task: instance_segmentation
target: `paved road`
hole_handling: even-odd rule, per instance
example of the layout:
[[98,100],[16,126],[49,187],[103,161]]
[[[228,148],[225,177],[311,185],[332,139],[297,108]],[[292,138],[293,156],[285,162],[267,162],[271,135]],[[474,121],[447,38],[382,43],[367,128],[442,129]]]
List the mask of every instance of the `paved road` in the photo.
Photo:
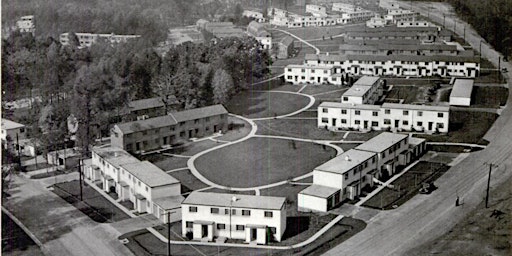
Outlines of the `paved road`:
[[[488,171],[488,167],[483,164],[487,162],[499,164],[500,168],[494,169],[491,181],[491,188],[510,177],[512,173],[508,170],[512,165],[512,114],[510,108],[506,108],[495,124],[487,134],[485,138],[492,141],[486,149],[472,154],[440,178],[435,184],[440,188],[428,196],[418,195],[396,210],[381,212],[370,220],[365,230],[326,253],[326,255],[402,255],[408,250],[436,238],[450,230],[455,224],[462,219],[484,199]],[[430,12],[429,17],[442,24],[443,20],[443,14],[451,10],[442,4],[438,6],[434,4],[436,9]],[[466,39],[475,49],[479,49],[480,39],[478,34],[466,25]],[[499,54],[483,43],[482,48],[482,55],[497,65]],[[426,16],[428,5],[414,2],[415,9]],[[454,21],[452,16],[447,15],[445,23],[448,28],[453,28]],[[464,199],[464,206],[454,207],[456,195]],[[457,33],[462,34],[464,29],[459,20],[457,24]],[[512,96],[509,91],[508,103],[512,103]],[[406,7],[409,2],[401,2],[400,5]],[[502,63],[507,69],[511,70],[510,65]],[[507,76],[509,86],[512,84]]]
[[54,178],[50,178],[45,182],[40,182],[36,180],[31,180],[20,176],[15,178],[14,186],[10,191],[12,198],[3,201],[3,205],[27,227],[43,245],[42,250],[48,255],[82,255],[86,256],[93,255],[133,255],[126,247],[119,242],[117,238],[120,234],[108,224],[98,224],[46,188],[47,182]]

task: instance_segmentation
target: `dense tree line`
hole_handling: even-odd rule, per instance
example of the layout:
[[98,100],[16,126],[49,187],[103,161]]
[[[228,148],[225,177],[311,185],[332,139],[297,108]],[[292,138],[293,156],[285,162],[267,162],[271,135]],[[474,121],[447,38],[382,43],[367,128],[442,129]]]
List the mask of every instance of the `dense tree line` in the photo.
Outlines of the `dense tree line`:
[[484,1],[478,0],[447,0],[454,7],[456,12],[472,26],[484,38],[497,50],[501,52],[506,56],[510,56],[512,48],[512,43],[511,39],[512,33],[512,0],[488,0]]
[[[234,94],[266,76],[268,72],[269,57],[267,51],[261,50],[257,41],[252,38],[228,38],[201,44],[186,43],[170,49],[163,57],[159,56],[147,42],[140,40],[114,46],[104,43],[98,43],[89,48],[78,48],[76,44],[64,46],[51,38],[44,40],[35,39],[32,35],[15,32],[2,42],[2,89],[4,93],[3,102],[31,95],[27,91],[41,96],[42,103],[33,102],[29,114],[19,121],[31,127],[31,135],[40,138],[47,145],[64,140],[67,128],[66,120],[71,114],[78,119],[80,125],[77,134],[80,144],[85,147],[102,133],[107,136],[113,117],[118,117],[129,101],[158,96],[165,98],[169,95],[174,95],[178,102],[178,110],[205,106],[217,103],[225,103]],[[9,111],[4,111],[4,117],[9,117]]]

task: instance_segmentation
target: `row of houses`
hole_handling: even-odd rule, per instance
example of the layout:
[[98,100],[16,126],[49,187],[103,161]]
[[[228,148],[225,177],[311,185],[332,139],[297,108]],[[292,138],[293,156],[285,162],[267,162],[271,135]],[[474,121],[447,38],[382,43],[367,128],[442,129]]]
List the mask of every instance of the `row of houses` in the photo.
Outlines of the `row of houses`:
[[433,76],[437,75],[443,77],[475,77],[479,75],[480,71],[480,62],[479,58],[472,56],[445,56],[403,55],[368,55],[370,54],[349,55],[331,54],[327,53],[325,54],[306,54],[304,64],[292,64],[285,66],[284,75],[285,81],[295,84],[311,83],[312,84],[330,84],[341,85],[342,81],[341,76],[344,74],[378,76],[412,76],[416,77]]
[[116,193],[121,201],[129,201],[133,203],[133,209],[138,213],[149,213],[153,215],[163,222],[167,222],[167,213],[173,211],[178,211],[183,200],[181,193],[181,185],[179,181],[148,161],[141,161],[131,155],[123,149],[113,146],[92,147],[92,153],[91,166],[84,171],[84,177],[96,183],[101,183],[102,189],[107,192]]
[[422,139],[410,137],[407,135],[384,132],[353,149],[349,150],[321,165],[317,167],[313,170],[313,184],[298,193],[298,211],[312,211],[325,212],[330,210],[346,200],[353,200],[362,195],[363,188],[367,187],[373,187],[375,183],[380,183],[379,179],[386,176],[389,177],[395,174],[398,166],[405,166],[422,155],[426,150],[426,141]]
[[[112,44],[124,43],[128,41],[133,39],[140,38],[140,35],[117,35],[112,33],[110,34],[106,34],[84,33],[74,33],[77,38],[79,43],[79,47],[90,47],[92,44],[100,42],[102,40],[107,43]],[[70,37],[71,33],[63,33],[59,36],[59,40],[62,45],[69,45],[71,39]]]
[[114,125],[111,131],[111,145],[133,153],[143,153],[147,151],[166,148],[176,144],[182,143],[190,139],[201,137],[227,130],[228,126],[227,118],[228,114],[227,110],[221,105],[214,105],[205,107],[170,113],[167,115],[129,122]]

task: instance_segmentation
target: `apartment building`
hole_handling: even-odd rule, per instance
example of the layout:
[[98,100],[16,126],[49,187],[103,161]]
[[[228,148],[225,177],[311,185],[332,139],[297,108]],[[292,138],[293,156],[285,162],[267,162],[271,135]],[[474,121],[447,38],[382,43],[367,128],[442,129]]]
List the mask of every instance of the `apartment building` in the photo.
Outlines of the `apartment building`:
[[474,79],[456,79],[453,83],[453,87],[449,97],[449,105],[452,106],[452,105],[457,106],[470,106],[471,104],[471,100],[474,83]]
[[129,102],[127,107],[125,111],[125,115],[128,115],[128,119],[133,121],[137,120],[141,120],[156,117],[166,115],[166,107],[164,102],[161,97],[150,98],[146,99],[136,100]]
[[383,94],[383,92],[380,81],[380,77],[364,76],[356,81],[341,97],[341,102],[351,104],[374,104]]
[[388,9],[387,15],[385,15],[385,19],[391,23],[398,24],[396,23],[403,22],[407,22],[416,20],[419,14],[419,13],[416,12],[411,10],[399,9]]
[[272,49],[272,38],[270,33],[265,29],[264,25],[259,23],[255,21],[253,21],[248,24],[247,29],[248,34],[255,38],[262,46],[263,49],[267,49],[268,50]]
[[332,11],[336,12],[340,12],[345,13],[353,11],[359,11],[363,10],[363,9],[354,5],[346,3],[338,2],[332,4]]
[[194,191],[181,203],[182,213],[182,235],[187,237],[187,233],[191,233],[193,240],[212,241],[217,237],[223,237],[231,239],[238,239],[243,240],[247,243],[266,244],[272,240],[278,242],[282,240],[282,236],[286,228],[286,220],[287,216],[286,209],[286,197],[277,197],[234,194],[203,192]]
[[404,104],[384,103],[383,105],[355,104],[350,103],[324,102],[318,106],[318,127],[330,129],[348,129],[367,130],[371,129],[376,130],[389,129],[399,131],[410,131],[427,132],[431,133],[436,132],[444,133],[448,132],[449,122],[449,107],[445,106],[435,106]]
[[326,17],[327,15],[327,8],[324,6],[310,4],[306,4],[306,8],[305,12],[308,13],[309,13],[316,17]]
[[[128,40],[132,40],[140,37],[140,35],[125,35],[105,34],[83,33],[75,33],[78,39],[79,43],[79,47],[89,47],[93,44],[98,42],[102,40],[113,45],[113,44],[124,43],[128,41]],[[59,36],[59,40],[62,45],[69,45],[70,37],[69,39],[70,33],[63,33]]]
[[430,22],[422,20],[414,20],[410,21],[400,21],[396,22],[396,26],[399,27],[411,27],[415,28],[422,27],[436,27],[439,31],[440,29],[440,27]]
[[244,10],[242,14],[243,16],[248,17],[253,19],[257,22],[259,23],[263,23],[266,22],[266,18],[264,16],[262,12],[254,10]]
[[459,48],[457,44],[395,44],[383,43],[379,42],[375,44],[365,44],[361,45],[348,43],[340,45],[339,49],[340,55],[407,55],[440,56],[455,56],[459,55]]
[[366,26],[370,28],[381,28],[385,26],[386,26],[387,23],[385,19],[379,15],[377,15],[373,17],[369,19],[371,20],[366,21]]
[[30,33],[34,34],[35,32],[35,26],[34,17],[33,15],[29,15],[27,16],[22,16],[16,23],[16,28],[22,33]]
[[93,147],[92,152],[92,163],[89,169],[85,173],[85,177],[93,181],[101,181],[104,190],[108,192],[115,192],[121,201],[128,201],[132,202],[135,210],[140,213],[151,213],[164,222],[167,221],[166,216],[167,212],[171,211],[175,211],[180,208],[180,204],[183,199],[181,195],[181,187],[180,182],[153,164],[147,161],[140,161],[121,148],[107,146],[109,147]]
[[400,134],[385,132],[376,136],[355,148],[357,150],[369,152],[376,154],[377,168],[379,174],[378,178],[382,175],[387,175],[390,177],[396,173],[396,167],[400,165],[406,165],[408,161],[406,152],[410,151],[409,144],[409,136],[405,134]]
[[141,120],[118,124],[113,127],[110,138],[112,146],[118,147],[129,152],[138,153],[142,153],[146,151],[165,148],[175,144],[182,143],[190,139],[206,136],[223,131],[227,130],[228,123],[227,119],[228,111],[221,105],[214,105],[206,107],[193,109],[172,113],[168,115]]
[[355,9],[357,10],[353,10],[346,12],[342,13],[340,17],[337,20],[337,24],[347,24],[352,23],[365,22],[371,19],[371,18],[375,16],[374,12],[362,9]]
[[332,84],[341,85],[341,78],[333,76],[335,73],[335,68],[330,66],[317,66],[299,65],[291,64],[286,66],[285,71],[285,81],[290,82],[294,84],[306,84],[304,83],[313,84]]
[[313,171],[313,185],[299,192],[298,197],[298,207],[299,211],[306,211],[311,210],[316,211],[325,212],[333,208],[344,200],[347,199],[353,200],[361,194],[361,189],[368,185],[373,187],[373,178],[377,173],[377,158],[375,153],[351,149],[317,167]]

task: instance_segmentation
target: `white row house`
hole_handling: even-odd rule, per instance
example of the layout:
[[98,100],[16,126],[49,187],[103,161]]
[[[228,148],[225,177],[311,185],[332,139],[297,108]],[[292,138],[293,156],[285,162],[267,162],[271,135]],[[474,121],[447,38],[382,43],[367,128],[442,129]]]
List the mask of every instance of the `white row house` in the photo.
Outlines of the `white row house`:
[[94,182],[101,182],[103,189],[108,192],[116,193],[121,201],[131,201],[137,213],[151,213],[164,222],[167,221],[166,216],[167,212],[178,210],[183,199],[181,195],[181,186],[180,182],[153,164],[147,161],[140,161],[125,151],[119,148],[110,147],[94,147],[92,151],[92,163],[89,169],[85,171],[85,177]]
[[439,31],[440,29],[440,27],[430,22],[422,20],[417,20],[407,21],[404,20],[396,22],[396,26],[399,27],[415,27],[413,28],[422,27],[434,27],[438,28]]
[[286,198],[282,197],[260,196],[221,193],[201,192],[193,191],[182,203],[182,235],[187,237],[187,233],[191,233],[191,237],[195,240],[208,241],[212,241],[217,237],[223,237],[231,239],[238,239],[243,240],[247,243],[266,244],[271,241],[281,241],[282,237],[286,228]]
[[390,55],[386,56],[374,55],[364,55],[306,54],[304,65],[289,65],[285,67],[285,81],[295,84],[299,84],[305,82],[318,80],[317,71],[313,72],[312,70],[316,69],[323,73],[327,66],[332,78],[323,79],[326,83],[332,80],[331,84],[341,84],[335,78],[340,74],[347,73],[353,75],[357,75],[380,76],[384,75],[391,76],[413,76],[418,77],[438,75],[442,77],[475,77],[479,75],[480,71],[480,65],[478,57],[470,56],[440,56]]
[[385,43],[367,44],[362,45],[349,43],[340,45],[339,49],[341,55],[415,55],[438,56],[436,55],[445,56],[456,56],[465,51],[462,47],[462,50],[457,43],[449,44],[410,44],[390,44],[386,42]]
[[[93,44],[99,42],[99,40],[103,40],[108,43],[113,44],[123,43],[133,39],[140,38],[140,35],[125,35],[105,34],[83,33],[75,33],[78,39],[79,43],[79,47],[89,47]],[[68,45],[70,40],[69,33],[63,33],[59,36],[59,40],[62,45]]]
[[259,23],[263,23],[266,22],[266,18],[264,16],[262,12],[253,10],[244,10],[242,14],[243,16],[248,17],[253,19],[257,22]]
[[347,24],[352,23],[365,22],[369,20],[375,16],[374,12],[362,9],[358,10],[354,10],[347,12],[342,13],[340,18],[338,18],[337,23],[340,24]]
[[290,82],[294,84],[302,84],[306,83],[315,84],[330,84],[341,85],[341,74],[336,75],[334,67],[330,66],[321,66],[299,65],[292,64],[285,67],[285,81]]
[[327,15],[327,8],[324,6],[310,4],[306,4],[306,7],[305,12],[307,13],[311,13],[313,16],[318,17],[326,17]]
[[367,130],[371,129],[375,130],[390,129],[396,131],[419,131],[432,133],[435,132],[447,133],[449,126],[449,107],[445,106],[434,106],[405,104],[385,103],[381,105],[358,104],[331,102],[322,102],[318,108],[318,127],[334,130],[348,129]]
[[361,8],[351,4],[341,2],[337,2],[332,4],[332,11],[345,13],[355,11],[359,11],[364,10]]
[[419,13],[416,12],[411,10],[401,9],[389,9],[387,14],[385,17],[385,19],[394,24],[404,21],[405,22],[410,21],[414,21],[418,17]]
[[300,192],[298,195],[298,211],[314,211],[325,212],[330,210],[340,204],[344,200],[353,200],[361,195],[361,190],[367,186],[373,187],[375,182],[381,182],[377,179],[386,176],[388,177],[396,173],[396,167],[406,165],[426,152],[426,139],[413,138],[406,135],[385,132],[360,145],[354,149],[349,150],[321,165],[315,168],[313,172],[313,184]]
[[356,81],[341,97],[341,103],[360,104],[374,104],[383,94],[382,87],[380,81],[380,77],[367,76],[363,76]]

